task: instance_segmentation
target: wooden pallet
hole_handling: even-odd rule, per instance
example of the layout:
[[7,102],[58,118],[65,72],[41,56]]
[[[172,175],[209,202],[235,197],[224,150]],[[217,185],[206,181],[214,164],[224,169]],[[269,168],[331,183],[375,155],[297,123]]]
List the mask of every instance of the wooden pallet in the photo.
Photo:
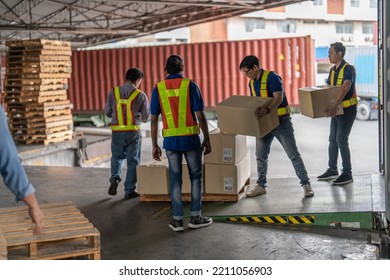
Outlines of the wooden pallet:
[[7,61],[7,65],[11,64],[12,63],[27,62],[31,62],[50,61],[65,61],[70,62],[71,60],[71,56],[67,55],[40,55],[38,56],[7,56],[6,63]]
[[57,78],[69,78],[71,77],[71,73],[64,73],[66,72],[58,73],[43,73],[40,72],[36,73],[27,73],[13,74],[7,73],[6,75],[6,79],[11,79],[9,80],[16,79],[30,79]]
[[38,39],[34,39],[32,40],[10,40],[6,42],[6,46],[9,47],[33,46],[37,46],[41,47],[45,49],[56,49],[60,47],[72,48],[71,47],[71,42],[69,41],[52,40]]
[[[213,194],[203,193],[202,196],[202,201],[205,202],[236,202],[240,200],[245,194],[247,188],[250,183],[250,178],[248,178],[248,179],[238,194]],[[171,201],[170,198],[169,194],[140,194],[140,201],[147,202],[166,202]],[[183,193],[182,196],[182,200],[186,202],[190,202],[191,200],[191,194],[187,193]]]
[[38,259],[42,260],[63,259],[76,258],[84,255],[90,259],[100,259],[100,233],[76,207],[70,201],[53,203],[41,204],[41,208],[45,218],[44,223],[45,227],[43,232],[39,235],[33,235],[33,224],[27,212],[27,207],[23,206],[0,208],[0,229],[7,243],[8,259],[13,260],[23,259],[28,260]]

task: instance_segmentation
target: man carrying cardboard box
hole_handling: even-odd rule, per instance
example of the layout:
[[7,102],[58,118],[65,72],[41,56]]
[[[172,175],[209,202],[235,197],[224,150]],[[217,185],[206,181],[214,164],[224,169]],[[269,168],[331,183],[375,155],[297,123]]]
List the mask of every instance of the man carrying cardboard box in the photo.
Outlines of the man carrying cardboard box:
[[[186,159],[187,165],[191,182],[191,200],[190,213],[191,217],[187,227],[194,228],[198,228],[209,226],[212,222],[211,218],[201,216],[202,180],[202,153],[207,154],[211,152],[211,148],[207,121],[204,112],[204,104],[198,87],[192,80],[183,77],[184,62],[181,56],[176,55],[172,55],[167,59],[165,71],[168,75],[165,80],[158,82],[152,92],[151,105],[151,121],[152,155],[155,160],[160,160],[161,154],[161,150],[157,142],[158,120],[158,116],[162,114],[163,128],[162,133],[164,137],[163,148],[165,149],[168,160],[170,184],[170,195],[173,213],[173,218],[168,226],[175,232],[184,230],[183,224],[184,212],[182,198],[182,161],[183,155]],[[203,133],[205,139],[201,145],[199,134],[199,125]]]
[[[334,64],[330,71],[327,82],[329,85],[340,86],[339,92],[335,101],[329,108],[328,115],[331,119],[328,152],[328,169],[321,175],[316,178],[321,181],[335,179],[332,181],[334,185],[344,185],[353,181],[352,172],[351,159],[348,140],[357,112],[357,104],[358,102],[356,93],[355,80],[356,72],[354,66],[348,64],[344,59],[346,49],[341,42],[332,43],[328,53],[329,61]],[[338,151],[340,150],[342,162],[342,172],[339,176],[337,165]],[[342,104],[344,113],[341,115],[336,115],[337,107]]]
[[276,137],[283,147],[292,163],[298,177],[303,188],[305,197],[310,197],[314,195],[307,172],[300,154],[296,145],[295,137],[290,115],[290,111],[284,90],[281,77],[272,71],[265,70],[261,68],[259,58],[250,54],[244,58],[240,64],[240,71],[247,75],[250,80],[249,84],[250,92],[252,96],[270,97],[274,98],[271,104],[265,108],[261,106],[256,109],[254,113],[258,119],[270,113],[271,110],[277,108],[280,125],[274,129],[269,133],[261,138],[256,138],[256,151],[258,178],[256,185],[245,194],[250,197],[266,194],[267,181],[266,178],[268,166],[268,158],[272,141]]

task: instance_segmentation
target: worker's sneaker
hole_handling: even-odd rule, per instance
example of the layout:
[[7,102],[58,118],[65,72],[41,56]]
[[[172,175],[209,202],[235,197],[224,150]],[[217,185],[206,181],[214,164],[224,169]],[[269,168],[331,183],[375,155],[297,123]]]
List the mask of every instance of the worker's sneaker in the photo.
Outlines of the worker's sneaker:
[[257,184],[256,184],[254,188],[248,191],[246,194],[247,197],[253,197],[266,194],[266,188]]
[[180,231],[184,231],[183,222],[183,220],[178,220],[172,219],[172,220],[169,224],[169,226],[172,230],[176,232]]
[[314,196],[314,192],[311,187],[310,183],[306,183],[308,184],[305,184],[302,186],[304,191],[304,196],[306,197],[310,197]]
[[126,199],[130,199],[135,198],[139,196],[139,193],[135,191],[134,192],[128,193],[125,194],[124,198]]
[[111,182],[111,184],[108,191],[108,194],[114,196],[117,194],[117,188],[120,181],[120,179],[116,179],[115,181]]
[[338,172],[339,171],[333,171],[329,169],[326,172],[321,175],[317,177],[318,181],[323,181],[330,180],[335,178],[339,175]]
[[352,175],[343,173],[334,180],[333,181],[333,185],[343,185],[347,184],[351,182],[353,182],[353,180]]
[[190,221],[187,226],[194,229],[208,226],[213,222],[212,218],[207,217],[203,217],[200,215],[196,216],[191,216]]

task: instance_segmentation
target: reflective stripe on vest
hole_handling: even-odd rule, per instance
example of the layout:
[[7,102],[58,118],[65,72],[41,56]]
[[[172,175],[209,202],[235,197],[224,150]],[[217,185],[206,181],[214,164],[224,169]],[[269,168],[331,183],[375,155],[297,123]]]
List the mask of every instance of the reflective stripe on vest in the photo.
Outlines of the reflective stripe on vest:
[[[263,97],[269,97],[268,93],[267,84],[267,80],[269,75],[271,71],[269,71],[263,70],[260,87],[260,96]],[[278,116],[283,116],[290,113],[291,111],[290,107],[288,106],[286,107],[280,107],[276,110],[278,111]],[[255,80],[250,80],[251,95],[253,96],[257,96],[255,88],[254,83]]]
[[117,123],[112,125],[111,126],[112,131],[136,131],[140,130],[140,125],[135,125],[133,115],[131,109],[133,100],[142,92],[137,89],[134,90],[129,97],[130,98],[125,99],[121,98],[119,88],[118,86],[114,89],[116,104],[116,109]]
[[[351,99],[343,100],[342,104],[343,106],[343,108],[348,108],[348,107],[356,105],[358,102],[356,91],[356,86],[355,86],[353,95]],[[344,70],[347,65],[350,65],[347,63],[345,63],[338,73],[337,79],[336,86],[341,86],[343,81],[344,74]],[[335,75],[336,74],[333,67],[332,66],[330,78],[331,79],[330,84],[333,85],[334,85]],[[356,77],[356,72],[355,75]]]
[[[190,80],[191,79],[185,78],[181,80],[180,88],[171,89],[167,89],[166,81],[162,81],[157,83],[158,93],[159,93],[163,116],[165,119],[164,126],[162,131],[163,137],[181,136],[185,136],[199,134],[199,128],[194,119],[187,121],[187,114],[191,109],[188,100],[189,96],[188,92],[189,88]],[[174,102],[178,102],[178,111],[176,112],[172,111],[172,110],[169,98],[172,97],[179,97],[171,101]],[[177,125],[176,127],[173,114],[177,115]]]

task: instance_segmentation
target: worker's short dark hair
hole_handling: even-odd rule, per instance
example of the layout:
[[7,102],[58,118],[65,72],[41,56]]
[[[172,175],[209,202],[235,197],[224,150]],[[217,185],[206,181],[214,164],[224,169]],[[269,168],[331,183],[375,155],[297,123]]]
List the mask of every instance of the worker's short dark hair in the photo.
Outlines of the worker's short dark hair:
[[127,70],[125,78],[128,81],[134,82],[138,80],[139,79],[143,78],[144,76],[143,72],[140,69],[136,68],[131,68]]
[[178,55],[171,55],[167,60],[165,70],[168,74],[178,74],[182,72],[184,68],[184,61],[182,57]]
[[346,50],[345,46],[340,42],[336,42],[334,43],[333,43],[329,46],[332,47],[333,47],[336,52],[340,52],[342,53],[342,57],[344,57]]
[[239,67],[240,69],[240,70],[245,67],[249,69],[252,69],[255,65],[259,67],[260,67],[260,62],[259,58],[253,55],[249,55],[245,57],[244,58],[241,62]]

